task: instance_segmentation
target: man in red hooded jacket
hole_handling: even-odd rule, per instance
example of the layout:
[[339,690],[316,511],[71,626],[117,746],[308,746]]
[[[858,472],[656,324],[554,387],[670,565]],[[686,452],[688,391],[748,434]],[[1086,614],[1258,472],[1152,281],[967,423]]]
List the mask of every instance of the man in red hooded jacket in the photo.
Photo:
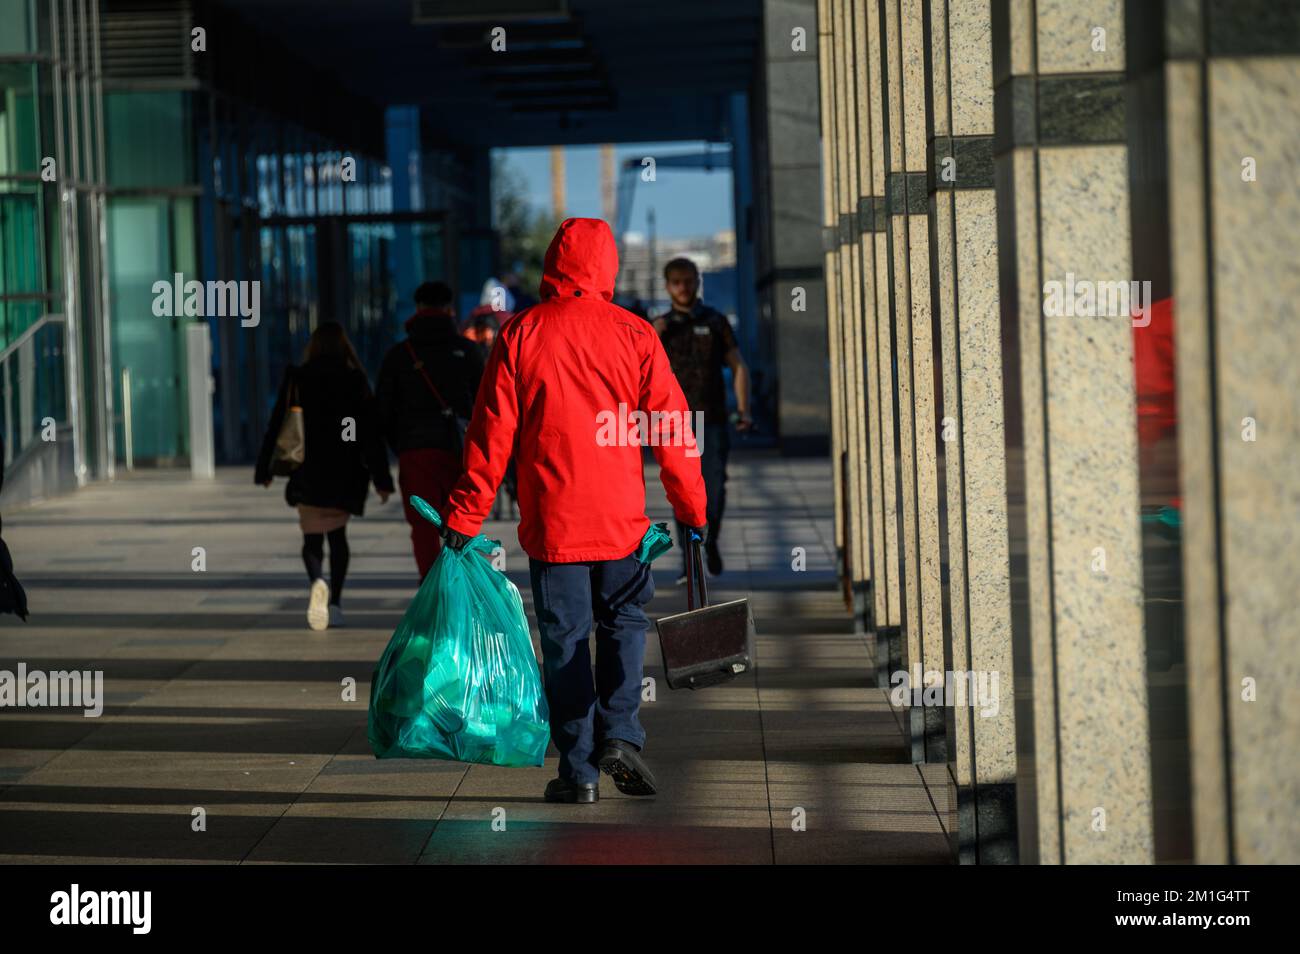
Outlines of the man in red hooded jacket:
[[[697,445],[688,428],[689,408],[652,325],[611,303],[619,263],[613,235],[603,219],[570,218],[562,223],[547,251],[539,303],[516,314],[501,329],[487,362],[466,440],[465,473],[450,496],[446,529],[449,546],[461,546],[481,529],[512,452],[516,455],[521,546],[530,558],[530,574],[541,639],[552,736],[560,756],[558,777],[545,788],[547,801],[591,803],[597,800],[599,771],[607,772],[624,794],[654,795],[656,783],[639,754],[646,738],[638,719],[647,620],[642,608],[655,593],[650,568],[636,556],[647,528],[641,445],[650,442],[661,469],[661,479],[677,519],[704,536],[706,498]],[[592,674],[588,640],[594,623],[596,635],[595,680]]]

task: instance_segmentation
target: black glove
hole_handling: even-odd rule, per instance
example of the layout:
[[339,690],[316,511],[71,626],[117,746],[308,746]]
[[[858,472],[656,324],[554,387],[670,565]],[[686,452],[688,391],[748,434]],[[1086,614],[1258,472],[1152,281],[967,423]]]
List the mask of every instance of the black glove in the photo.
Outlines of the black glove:
[[700,541],[703,542],[707,540],[708,528],[708,524],[704,524],[698,527],[691,528],[692,534],[697,535]]
[[442,536],[444,544],[454,550],[461,551],[473,538],[450,528],[445,525],[442,528]]

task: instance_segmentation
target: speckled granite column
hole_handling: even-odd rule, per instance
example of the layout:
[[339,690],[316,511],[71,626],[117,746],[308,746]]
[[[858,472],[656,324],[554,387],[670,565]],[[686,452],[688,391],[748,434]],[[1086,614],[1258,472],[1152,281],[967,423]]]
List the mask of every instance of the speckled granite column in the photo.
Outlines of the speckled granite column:
[[850,391],[851,405],[849,416],[853,513],[854,603],[855,622],[861,623],[865,616],[871,576],[869,535],[870,531],[867,475],[869,463],[866,436],[866,396],[868,385],[863,362],[863,341],[864,315],[861,236],[857,223],[857,208],[860,195],[859,71],[861,67],[856,48],[853,0],[837,0],[836,20],[837,50],[842,56],[843,69],[842,76],[845,166],[842,174],[841,217],[844,232],[842,249],[849,285],[849,322],[845,342],[847,358],[846,373],[853,386]]
[[[886,191],[893,284],[892,326],[896,358],[903,563],[905,668],[914,683],[920,671],[922,689],[929,673],[944,671],[937,519],[937,475],[934,446],[934,394],[933,355],[930,329],[928,208],[925,191],[925,141],[926,121],[921,0],[885,0],[887,169]],[[913,707],[909,712],[908,728],[914,761],[946,762],[942,708]]]
[[855,247],[856,231],[853,213],[856,207],[856,114],[854,102],[851,26],[845,19],[846,0],[831,0],[829,11],[831,31],[832,79],[834,86],[836,162],[835,168],[837,251],[841,313],[840,344],[843,353],[845,445],[844,489],[846,506],[845,535],[848,570],[856,622],[862,621],[861,606],[869,576],[866,539],[868,525],[863,491],[865,470],[863,410],[866,385],[862,372],[860,332],[862,306],[860,292],[859,255]]
[[845,214],[853,202],[852,147],[851,136],[852,116],[847,75],[850,68],[842,23],[843,0],[829,0],[830,46],[835,158],[833,168],[835,197],[836,263],[840,313],[839,340],[844,378],[844,429],[843,488],[845,507],[844,531],[847,579],[855,592],[865,577],[861,559],[862,545],[860,525],[862,516],[858,475],[862,466],[858,441],[860,397],[863,386],[857,371],[853,344],[858,310],[857,279],[853,261],[850,230]]
[[887,262],[877,256],[876,196],[883,196],[884,170],[879,124],[881,112],[880,95],[879,47],[878,39],[873,50],[867,23],[872,15],[869,4],[853,6],[857,118],[858,178],[857,230],[862,280],[862,353],[865,388],[865,453],[869,526],[868,555],[870,562],[870,630],[876,639],[878,671],[882,660],[880,638],[888,624],[886,575],[897,572],[885,560],[883,516],[883,474],[880,442],[881,420],[878,345],[878,297],[887,287]]
[[897,401],[895,388],[890,247],[886,187],[888,169],[886,144],[885,55],[881,0],[865,0],[861,20],[865,38],[864,97],[870,149],[870,193],[859,206],[860,225],[864,231],[864,256],[871,254],[875,319],[868,327],[867,351],[872,472],[872,538],[878,684],[888,688],[890,675],[902,666],[904,651],[901,638],[903,613],[899,524],[899,489],[897,458]]
[[828,359],[831,393],[832,451],[835,516],[834,538],[842,572],[847,572],[844,528],[847,510],[847,504],[843,477],[847,455],[844,396],[846,389],[843,368],[844,357],[841,339],[837,249],[838,245],[837,204],[835,188],[834,89],[830,72],[831,48],[829,9],[830,0],[818,0],[817,10],[820,116],[822,168],[821,172],[824,269],[826,286]]
[[1300,276],[1294,264],[1295,232],[1300,210],[1295,178],[1300,136],[1294,97],[1300,82],[1300,12],[1295,4],[1262,5],[1188,0],[1167,5],[1169,165],[1180,464],[1184,517],[1183,548],[1194,849],[1198,863],[1294,863],[1300,859],[1300,767],[1293,756],[1300,746],[1297,687],[1300,665],[1294,643],[1300,628],[1300,565],[1295,558],[1300,501],[1295,492],[1295,448],[1300,445],[1300,312]]
[[[933,335],[931,285],[931,240],[926,181],[928,128],[927,90],[925,65],[928,49],[922,0],[900,0],[905,130],[904,143],[908,198],[908,227],[911,310],[912,379],[914,404],[913,433],[916,473],[917,563],[922,647],[925,671],[942,687],[945,662],[939,484],[937,453],[938,384],[935,368],[936,341]],[[949,759],[943,708],[929,705],[926,711],[925,761],[945,766]]]
[[884,617],[884,592],[875,585],[876,576],[883,571],[883,550],[874,543],[873,528],[880,527],[871,510],[880,507],[879,450],[873,446],[874,419],[878,390],[875,367],[876,323],[874,241],[861,223],[860,209],[871,179],[863,12],[850,0],[827,0],[822,6],[821,48],[828,68],[823,71],[822,95],[830,110],[825,125],[830,174],[825,197],[830,214],[825,220],[827,242],[836,275],[838,313],[835,338],[840,394],[837,413],[837,437],[841,449],[838,494],[845,576],[853,588],[854,618],[861,627],[879,628]]
[[842,8],[847,58],[852,65],[848,76],[850,89],[853,192],[852,210],[846,217],[850,227],[852,263],[857,275],[857,310],[854,341],[854,358],[862,386],[857,435],[860,464],[858,495],[862,508],[860,519],[862,547],[860,557],[864,565],[866,582],[861,593],[861,612],[873,637],[882,626],[884,593],[880,578],[885,569],[880,545],[880,453],[873,436],[878,430],[878,389],[875,369],[877,276],[871,225],[872,159],[870,108],[868,94],[871,78],[866,46],[865,13],[860,4],[844,0]]
[[942,358],[941,451],[946,493],[944,517],[949,629],[945,642],[949,669],[987,679],[983,706],[972,699],[946,710],[951,781],[956,786],[958,858],[965,863],[1011,863],[1015,861],[1015,732],[1007,542],[1005,469],[997,265],[998,259],[992,153],[993,94],[989,0],[931,0],[930,73],[933,105],[930,170],[937,266],[934,278],[935,330]]
[[1016,665],[1019,847],[1022,862],[1147,863],[1153,860],[1150,750],[1143,619],[1132,329],[1127,309],[1082,305],[1081,313],[1055,307],[1047,293],[1055,282],[1074,300],[1077,283],[1133,281],[1129,250],[1128,169],[1123,109],[1124,24],[1121,0],[994,0],[995,143],[1006,414],[1007,473],[1014,598],[1022,605],[1012,616]]

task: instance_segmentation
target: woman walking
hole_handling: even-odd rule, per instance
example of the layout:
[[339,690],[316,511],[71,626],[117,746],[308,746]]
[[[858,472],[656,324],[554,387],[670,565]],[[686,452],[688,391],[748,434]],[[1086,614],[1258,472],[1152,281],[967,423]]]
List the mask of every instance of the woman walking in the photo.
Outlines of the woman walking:
[[[362,515],[371,481],[383,503],[394,490],[383,439],[376,421],[374,399],[366,376],[341,324],[327,321],[316,328],[309,340],[302,365],[287,367],[256,465],[255,482],[270,487],[273,477],[273,457],[289,409],[301,408],[304,454],[291,471],[285,493],[286,503],[297,508],[303,539],[302,556],[311,585],[307,618],[311,630],[342,625],[341,597],[350,556],[345,527],[351,515]],[[329,580],[327,585],[323,573],[325,538],[329,541]]]

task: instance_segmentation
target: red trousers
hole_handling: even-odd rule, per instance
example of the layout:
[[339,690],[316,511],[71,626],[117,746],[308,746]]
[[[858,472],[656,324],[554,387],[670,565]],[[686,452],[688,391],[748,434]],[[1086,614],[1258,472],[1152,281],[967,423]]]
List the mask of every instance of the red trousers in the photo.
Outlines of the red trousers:
[[445,519],[448,511],[448,498],[463,470],[461,454],[429,447],[402,451],[399,455],[399,483],[406,519],[411,528],[411,538],[421,582],[441,551],[442,543],[438,528],[414,510],[409,501],[412,494],[422,497]]

